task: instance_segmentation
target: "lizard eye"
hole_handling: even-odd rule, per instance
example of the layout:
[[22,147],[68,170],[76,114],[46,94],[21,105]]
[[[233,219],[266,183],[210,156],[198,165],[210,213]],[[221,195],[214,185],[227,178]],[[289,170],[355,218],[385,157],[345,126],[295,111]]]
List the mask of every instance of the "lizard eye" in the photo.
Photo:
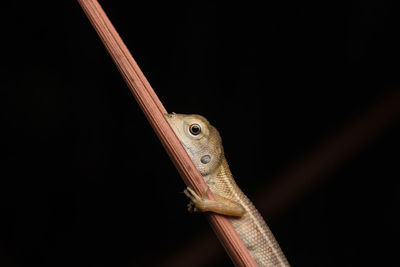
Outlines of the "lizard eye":
[[201,133],[201,129],[200,125],[196,124],[192,124],[191,126],[190,124],[189,130],[191,134],[196,135],[200,134]]

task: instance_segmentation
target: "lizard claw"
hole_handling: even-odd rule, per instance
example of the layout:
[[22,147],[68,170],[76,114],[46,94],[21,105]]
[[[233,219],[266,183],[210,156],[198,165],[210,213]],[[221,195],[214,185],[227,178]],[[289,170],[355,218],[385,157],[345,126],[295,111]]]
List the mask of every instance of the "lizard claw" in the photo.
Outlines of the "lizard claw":
[[185,195],[189,198],[195,203],[199,201],[201,201],[201,199],[191,188],[187,187],[188,188],[184,190]]
[[203,210],[202,209],[201,206],[204,201],[204,200],[195,193],[191,188],[187,187],[188,188],[184,190],[184,194],[191,200],[189,204],[188,205],[188,211],[192,213],[198,212]]
[[190,213],[198,213],[199,211],[195,205],[192,201],[190,201],[187,206],[189,214]]

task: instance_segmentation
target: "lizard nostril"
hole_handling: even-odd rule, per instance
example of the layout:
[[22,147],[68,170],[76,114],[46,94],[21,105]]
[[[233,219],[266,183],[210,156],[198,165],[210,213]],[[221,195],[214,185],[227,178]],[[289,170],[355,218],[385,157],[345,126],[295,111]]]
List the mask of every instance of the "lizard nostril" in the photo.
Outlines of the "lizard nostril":
[[211,157],[208,155],[206,155],[202,157],[201,160],[202,163],[205,164],[209,163],[211,161]]

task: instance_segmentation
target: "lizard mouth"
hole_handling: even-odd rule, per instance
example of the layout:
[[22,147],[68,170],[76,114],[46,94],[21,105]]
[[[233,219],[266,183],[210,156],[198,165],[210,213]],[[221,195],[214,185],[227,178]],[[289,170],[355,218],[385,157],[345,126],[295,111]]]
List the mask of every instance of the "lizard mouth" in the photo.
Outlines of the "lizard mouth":
[[192,158],[192,152],[190,147],[183,142],[181,140],[181,143],[191,158]]

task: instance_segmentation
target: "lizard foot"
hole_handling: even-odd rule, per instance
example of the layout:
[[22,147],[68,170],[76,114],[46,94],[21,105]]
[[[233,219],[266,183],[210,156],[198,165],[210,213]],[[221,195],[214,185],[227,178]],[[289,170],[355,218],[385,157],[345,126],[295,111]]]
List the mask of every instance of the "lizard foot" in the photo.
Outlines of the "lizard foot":
[[195,210],[202,212],[206,212],[209,211],[224,215],[233,216],[238,216],[238,217],[242,216],[246,211],[244,207],[241,204],[219,195],[213,192],[216,201],[211,200],[207,199],[205,195],[206,195],[208,188],[203,193],[203,197],[198,196],[191,188],[187,187],[184,191],[185,195],[190,199],[192,204],[188,204],[189,212],[194,205]]
[[184,190],[185,195],[191,200],[191,203],[189,203],[188,208],[189,212],[193,211],[196,212],[201,211],[205,211],[205,209],[204,205],[207,200],[197,195],[191,188],[187,187],[188,188]]
[[190,213],[198,213],[200,212],[192,201],[190,201],[187,206],[189,214]]
[[195,204],[197,204],[195,203],[201,201],[201,199],[191,188],[187,187],[188,188],[184,190],[184,194]]

